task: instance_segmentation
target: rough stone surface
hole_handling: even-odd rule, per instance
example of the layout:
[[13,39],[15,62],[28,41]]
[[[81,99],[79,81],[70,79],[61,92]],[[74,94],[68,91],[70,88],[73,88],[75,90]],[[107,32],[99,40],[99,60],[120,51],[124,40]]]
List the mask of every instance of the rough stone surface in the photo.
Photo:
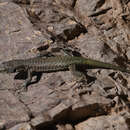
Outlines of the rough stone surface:
[[17,125],[16,125],[13,127],[8,130],[35,130],[27,123],[22,123]]
[[[44,39],[40,31],[36,30],[33,29],[33,25],[31,23],[28,19],[26,15],[26,11],[19,6],[19,5],[9,2],[4,2],[0,4],[0,12],[1,16],[0,19],[1,23],[0,28],[0,48],[1,53],[0,58],[11,59],[18,58],[18,56],[21,58],[25,58],[29,55],[28,50],[35,46],[36,45],[42,40]],[[7,51],[6,52],[6,53],[3,52]],[[31,53],[30,56],[32,55]],[[10,16],[11,14],[11,18]]]
[[[130,42],[130,2],[126,0],[67,0],[69,1],[57,0],[0,0],[0,62],[18,58],[27,58],[34,57],[40,51],[46,51],[55,55],[63,55],[66,53],[61,49],[67,49],[71,55],[80,55],[102,61],[120,65],[120,66],[124,66],[129,68],[130,50],[129,46]],[[3,130],[7,129],[14,130],[18,129],[33,130],[75,130],[73,129],[80,130],[104,129],[115,130],[126,130],[130,129],[130,76],[127,74],[112,70],[96,69],[89,69],[85,72],[87,80],[87,85],[76,90],[72,89],[77,85],[70,72],[62,72],[43,74],[39,82],[30,85],[27,92],[16,93],[16,89],[24,82],[25,76],[21,79],[17,78],[19,74],[0,74],[0,129]],[[85,91],[86,88],[91,89],[91,91]]]
[[5,126],[9,125],[9,127],[10,127],[20,122],[24,122],[29,121],[29,116],[27,111],[28,111],[26,107],[15,98],[17,97],[15,97],[7,90],[3,91],[1,91],[0,94],[0,117],[1,123],[4,122]]
[[111,116],[104,116],[93,118],[88,119],[88,120],[78,124],[78,125],[75,126],[76,130],[87,130],[85,129],[90,130],[96,129],[95,130],[103,129],[106,130],[104,129],[113,130],[115,129],[116,130],[124,129],[122,130],[129,130],[129,128],[125,122],[126,120],[121,116],[113,115]]

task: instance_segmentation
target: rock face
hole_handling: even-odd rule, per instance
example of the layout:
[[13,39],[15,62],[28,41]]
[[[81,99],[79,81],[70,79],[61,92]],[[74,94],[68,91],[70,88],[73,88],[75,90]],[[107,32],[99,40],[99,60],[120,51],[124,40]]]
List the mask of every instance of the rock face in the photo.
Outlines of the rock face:
[[[130,4],[129,0],[70,0],[66,1],[42,0],[0,0],[0,54],[1,62],[10,60],[11,59],[23,59],[36,56],[39,51],[46,51],[55,55],[64,55],[63,49],[68,51],[73,55],[80,55],[98,60],[120,65],[121,66],[129,68],[130,52],[129,43],[130,45]],[[87,83],[85,87],[77,89],[73,89],[77,85],[73,78],[72,74],[68,71],[64,72],[49,73],[43,74],[39,82],[30,85],[27,92],[21,92],[19,93],[16,91],[24,81],[19,78],[19,74],[0,74],[0,130],[16,130],[20,129],[29,130],[87,130],[97,129],[122,130],[130,130],[130,75],[116,71],[100,69],[89,69],[85,72],[87,80]],[[83,91],[88,88],[92,91]],[[22,79],[24,79],[28,76],[23,76]]]

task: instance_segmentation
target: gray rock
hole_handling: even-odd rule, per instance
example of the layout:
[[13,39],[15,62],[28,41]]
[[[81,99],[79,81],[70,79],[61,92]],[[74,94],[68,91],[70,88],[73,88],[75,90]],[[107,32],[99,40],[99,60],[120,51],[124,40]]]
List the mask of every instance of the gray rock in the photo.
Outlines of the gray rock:
[[[115,62],[124,65],[128,58],[129,60],[129,48],[128,50],[129,42],[129,2],[124,1],[120,2],[121,1],[87,0],[77,1],[73,0],[65,1],[61,1],[45,0],[41,1],[37,0],[22,0],[14,1],[8,0],[4,1],[0,0],[0,54],[1,62],[6,60],[20,58],[27,58],[35,56],[35,49],[42,50],[50,49],[50,51],[59,51],[59,48],[63,48],[65,47],[80,54],[85,57],[93,58],[94,59],[111,63]],[[120,130],[129,128],[129,104],[130,100],[129,83],[129,76],[120,72],[111,70],[92,69],[85,73],[87,78],[87,82],[91,85],[85,84],[85,86],[75,90],[76,84],[70,72],[61,72],[44,74],[38,83],[30,85],[27,92],[15,93],[14,89],[19,87],[23,81],[19,80],[14,80],[13,78],[16,74],[7,75],[9,74],[0,74],[0,129],[10,128],[11,130],[16,129],[31,129],[30,124],[35,129],[46,129],[48,126],[52,130],[57,127],[58,130],[67,129],[72,129],[76,125],[77,130],[81,128],[80,123],[85,120],[88,119],[88,126],[83,122],[83,129],[90,129],[95,128],[104,129],[118,129]],[[87,89],[85,88],[92,89],[92,91],[82,91]],[[82,94],[78,95],[80,91]],[[103,115],[100,117],[96,116]]]
[[96,129],[94,130],[104,129],[115,130],[113,129],[118,130],[124,129],[125,130],[129,130],[128,126],[126,125],[125,120],[122,116],[117,115],[113,115],[111,116],[102,116],[94,118],[89,119],[83,122],[78,124],[77,126],[76,124],[76,130],[84,130],[88,129],[86,130],[91,130]]
[[20,129],[27,130],[35,130],[27,123],[23,123],[16,125],[13,127],[8,130],[16,130]]
[[11,94],[8,90],[2,90],[4,91],[0,91],[0,107],[1,105],[0,110],[0,120],[3,121],[6,127],[7,128],[11,127],[15,125],[20,122],[24,122],[29,121],[30,117],[29,119],[28,111],[24,104],[20,103],[16,97]]

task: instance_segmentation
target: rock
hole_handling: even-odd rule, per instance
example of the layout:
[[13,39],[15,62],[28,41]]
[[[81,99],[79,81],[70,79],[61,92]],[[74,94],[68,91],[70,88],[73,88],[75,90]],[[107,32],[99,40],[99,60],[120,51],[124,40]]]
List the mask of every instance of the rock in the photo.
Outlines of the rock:
[[123,129],[125,130],[129,130],[128,126],[126,125],[125,120],[124,118],[118,115],[114,115],[110,116],[102,116],[94,118],[91,118],[83,122],[78,124],[78,125],[75,126],[76,130],[87,130],[85,129],[89,130],[96,129],[94,130],[103,129],[110,129],[110,130],[114,128],[115,130],[119,130]]
[[0,110],[0,120],[4,122],[5,125],[2,127],[6,126],[6,128],[9,128],[19,123],[20,122],[24,122],[29,121],[30,118],[28,112],[27,107],[26,109],[25,105],[18,101],[18,99],[11,94],[8,90],[2,90],[4,91],[0,91],[0,107],[1,105]]
[[17,129],[21,130],[19,129],[24,130],[35,130],[27,123],[23,123],[16,125],[8,130],[19,130]]
[[30,4],[30,0],[13,0],[13,2],[18,3],[26,4]]
[[[0,59],[1,58],[3,57],[7,59],[22,58],[26,58],[27,56],[31,56],[30,57],[34,54],[27,53],[29,52],[27,51],[36,45],[42,40],[45,40],[43,39],[44,37],[40,34],[42,33],[37,33],[37,31],[33,29],[33,27],[32,25],[26,16],[24,11],[23,11],[21,7],[16,4],[9,2],[8,4],[8,2],[0,6],[0,10],[1,14],[2,14],[0,19],[1,23],[0,30],[1,30],[0,37],[0,44],[1,50],[0,50],[3,55],[0,55]],[[5,55],[4,54],[5,50],[6,50],[9,49]],[[11,13],[13,14],[10,19],[9,17]],[[16,11],[18,13],[13,13]],[[5,46],[6,44],[6,48]]]
[[127,48],[127,52],[126,55],[129,61],[130,59],[130,48]]
[[57,127],[58,130],[74,130],[74,129],[71,124],[68,124],[64,125],[58,124]]
[[[74,38],[79,36],[81,33],[85,33],[86,31],[85,27],[74,20],[70,17],[67,17],[66,13],[63,10],[63,13],[58,12],[60,11],[54,11],[58,9],[56,8],[61,8],[62,11],[62,6],[60,7],[58,7],[59,3],[51,2],[51,0],[47,1],[46,1],[35,4],[31,6],[32,7],[28,9],[29,14],[32,18],[32,22],[36,21],[35,22],[35,24],[38,28],[39,25],[36,24],[38,18],[41,21],[40,26],[41,26],[45,29],[48,30],[51,35],[53,39],[65,40],[66,41],[74,39]],[[48,22],[52,19],[53,19],[52,23]],[[41,5],[45,8],[43,9],[42,7],[41,9]],[[68,3],[70,3],[69,1]],[[49,12],[49,16],[48,14]],[[73,15],[72,16],[73,18]],[[43,31],[44,33],[44,30]]]
[[[64,55],[63,48],[75,55],[86,57],[119,65],[124,66],[128,63],[129,55],[129,17],[130,3],[126,0],[115,0],[111,1],[99,0],[77,0],[71,0],[65,1],[59,0],[55,1],[51,0],[5,0],[7,1],[0,0],[0,54],[1,62],[11,59],[28,58],[36,56],[37,51],[45,50],[57,53],[53,55],[62,55],[61,51]],[[129,128],[129,104],[130,98],[129,79],[129,75],[117,71],[100,69],[88,69],[83,72],[86,74],[87,82],[83,83],[83,85],[76,89],[77,84],[70,72],[62,72],[43,74],[39,82],[29,86],[27,92],[15,93],[15,89],[19,87],[24,81],[18,78],[17,74],[0,74],[0,129],[37,129],[35,130],[46,129],[73,130],[74,128],[79,129],[91,129],[96,127],[98,129],[113,129],[124,130]],[[26,75],[21,78],[26,79]]]

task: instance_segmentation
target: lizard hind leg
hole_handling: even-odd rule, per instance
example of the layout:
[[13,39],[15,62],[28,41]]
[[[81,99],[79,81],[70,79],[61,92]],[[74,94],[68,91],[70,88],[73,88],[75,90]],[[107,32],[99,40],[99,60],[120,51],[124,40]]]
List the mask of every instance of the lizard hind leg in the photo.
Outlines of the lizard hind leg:
[[86,76],[83,72],[79,70],[77,66],[74,64],[73,64],[69,66],[69,69],[76,80],[76,85],[74,84],[73,90],[78,89],[78,93],[80,96],[81,93],[90,92],[93,90],[87,86],[90,86],[91,84],[92,83],[87,84]]
[[76,80],[77,81],[82,81],[86,80],[86,78],[85,74],[81,71],[80,72],[75,64],[73,64],[69,66],[69,69],[72,74]]

